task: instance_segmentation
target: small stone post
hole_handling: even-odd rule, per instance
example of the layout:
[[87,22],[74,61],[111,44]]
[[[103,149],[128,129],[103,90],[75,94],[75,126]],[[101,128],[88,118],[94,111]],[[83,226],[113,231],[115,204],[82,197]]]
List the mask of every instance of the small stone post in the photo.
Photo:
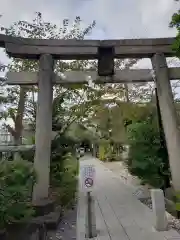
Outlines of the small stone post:
[[53,73],[54,67],[54,61],[52,55],[48,54],[45,54],[40,57],[40,64],[38,84],[38,97],[37,106],[36,125],[35,142],[36,146],[34,164],[35,169],[38,175],[38,183],[34,186],[33,195],[33,201],[38,202],[42,200],[47,199],[49,194],[49,185],[50,163],[51,144],[52,128],[52,111],[53,89],[52,80],[54,72]]
[[167,229],[167,224],[168,224],[167,220],[165,207],[164,194],[162,190],[160,189],[152,189],[151,192],[152,205],[153,211],[155,218],[155,229],[158,231],[166,231]]
[[153,68],[155,72],[156,78],[156,84],[159,102],[162,119],[165,135],[167,146],[169,158],[170,167],[171,171],[172,179],[173,186],[176,192],[180,192],[180,132],[178,127],[178,123],[176,111],[174,103],[172,91],[170,83],[169,74],[166,59],[163,53],[158,53],[153,56],[152,61]]

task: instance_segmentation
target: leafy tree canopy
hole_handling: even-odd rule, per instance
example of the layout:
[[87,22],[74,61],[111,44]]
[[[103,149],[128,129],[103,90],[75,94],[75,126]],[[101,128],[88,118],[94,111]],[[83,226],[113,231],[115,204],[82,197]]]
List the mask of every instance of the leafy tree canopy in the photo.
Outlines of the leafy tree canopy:
[[[172,17],[171,24],[170,22],[170,27],[172,27],[176,28],[177,31],[176,40],[173,46],[174,51],[175,49],[176,56],[180,57],[180,10],[179,8],[178,12],[174,13]],[[178,0],[174,0],[178,2],[180,1]]]

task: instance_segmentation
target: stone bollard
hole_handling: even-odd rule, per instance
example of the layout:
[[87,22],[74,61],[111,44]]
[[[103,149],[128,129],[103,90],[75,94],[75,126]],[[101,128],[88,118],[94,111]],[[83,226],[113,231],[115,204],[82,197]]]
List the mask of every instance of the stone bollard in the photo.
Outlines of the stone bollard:
[[166,231],[167,229],[168,222],[167,221],[165,206],[164,195],[163,191],[160,189],[152,189],[151,191],[152,207],[155,218],[155,229],[158,231]]

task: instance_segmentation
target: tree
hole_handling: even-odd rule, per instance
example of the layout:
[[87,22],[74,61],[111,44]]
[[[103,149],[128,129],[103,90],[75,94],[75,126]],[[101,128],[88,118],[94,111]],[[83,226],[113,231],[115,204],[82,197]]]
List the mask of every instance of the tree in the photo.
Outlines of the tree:
[[[180,57],[180,10],[179,8],[178,12],[173,14],[172,19],[170,25],[170,27],[175,27],[177,31],[176,39],[174,45],[173,43],[173,48],[177,57]],[[180,0],[176,0],[174,1],[178,1]]]
[[[152,96],[152,89],[147,85],[144,86],[140,85],[132,85],[131,89],[127,84],[103,84],[105,85],[96,84],[88,85],[75,84],[71,86],[63,86],[54,87],[53,116],[53,124],[58,132],[58,123],[61,135],[75,122],[82,122],[90,125],[93,117],[99,109],[100,102],[108,96],[110,102],[114,101],[119,100],[127,102],[147,100]],[[4,92],[6,89],[6,96],[1,96],[5,107],[1,117],[4,119],[11,118],[14,123],[14,127],[6,124],[6,126],[14,138],[16,144],[20,144],[21,140],[23,125],[22,119],[29,119],[34,130],[35,128],[37,88],[34,85],[28,88],[10,87],[4,85]],[[22,21],[17,22],[8,28],[1,28],[2,32],[9,35],[34,38],[48,38],[55,39],[67,38],[83,39],[85,35],[89,34],[95,25],[95,21],[85,29],[81,30],[81,19],[77,16],[70,30],[69,25],[69,21],[65,19],[62,27],[44,21],[41,13],[36,13],[35,19],[30,22]],[[97,69],[97,61],[76,61],[57,61],[55,69],[55,72],[63,72],[70,69],[72,70]],[[6,68],[16,71],[38,71],[38,62],[18,59],[12,59],[12,63]],[[127,59],[123,60],[115,60],[115,69],[125,69],[130,68],[138,61],[135,59]],[[116,113],[121,115],[123,103],[116,108]],[[125,119],[119,121],[119,125]],[[121,131],[123,131],[123,125],[122,123]],[[147,90],[150,92],[147,95]]]
[[[67,130],[72,123],[80,118],[86,112],[86,108],[79,108],[73,105],[87,101],[93,97],[93,93],[87,83],[83,88],[80,86],[54,86],[53,113],[53,130],[57,131],[58,133],[51,146],[51,180],[55,178],[59,181],[64,179],[64,182],[60,185],[70,192],[69,180],[76,186],[76,179],[72,175],[75,170],[69,173],[69,178],[67,182],[63,177],[67,174],[68,165],[65,166],[64,161],[67,161],[66,153],[74,151],[75,141],[66,135]],[[22,119],[30,119],[33,129],[35,125],[36,111],[37,88],[33,86],[28,88],[18,87],[10,87],[6,85],[6,81],[3,80],[4,88],[6,95],[2,95],[4,103],[4,110],[1,116],[4,120],[10,118],[15,122],[13,127],[5,123],[6,126],[13,136],[16,143],[19,144],[22,135],[23,123]],[[7,28],[1,28],[2,32],[8,35],[33,38],[60,39],[64,38],[66,39],[70,38],[81,39],[91,31],[95,25],[94,21],[86,28],[81,30],[81,19],[77,16],[71,28],[69,26],[69,21],[65,19],[61,27],[44,21],[42,17],[41,13],[36,13],[35,19],[30,22],[24,21],[20,21]],[[38,62],[18,59],[12,59],[11,64],[7,68],[8,70],[21,71],[38,71]],[[69,69],[73,70],[84,69],[89,63],[89,61],[73,61],[69,62],[65,61],[56,61],[55,72],[62,72]],[[44,169],[36,169],[38,174]],[[32,155],[30,160],[32,161],[33,157]],[[87,97],[83,97],[85,93]],[[62,171],[58,171],[59,168]],[[66,196],[67,201],[67,193]]]
[[[26,21],[19,21],[12,24],[9,28],[1,27],[1,32],[10,35],[18,37],[40,38],[57,39],[65,38],[66,39],[70,38],[83,39],[85,35],[89,34],[95,25],[95,20],[87,27],[81,30],[81,21],[80,17],[76,17],[70,29],[69,26],[69,20],[64,18],[62,26],[58,26],[52,23],[46,22],[44,21],[41,13],[37,12],[34,19],[30,22]],[[5,81],[2,78],[1,81],[4,87],[5,95],[1,95],[1,101],[4,105],[4,110],[1,114],[1,119],[12,118],[14,125],[13,127],[5,123],[8,130],[14,138],[14,144],[21,144],[21,139],[23,127],[23,118],[27,118],[35,122],[36,104],[35,95],[37,91],[36,87],[32,86],[28,88],[15,86],[11,87],[7,86]],[[33,61],[17,59],[12,59],[11,63],[6,67],[8,70],[21,71],[38,71],[38,61]],[[56,66],[56,71],[63,71],[67,69],[72,69],[83,68],[87,63],[87,61],[84,62],[80,61],[73,61],[69,63],[65,61],[57,61]],[[65,89],[60,87],[55,89],[57,94],[58,93],[64,94]],[[71,96],[74,94],[72,92]],[[4,68],[5,66],[0,67]]]
[[137,123],[132,124],[128,126],[128,134],[130,146],[130,155],[127,163],[129,171],[134,175],[138,176],[142,181],[144,183],[149,184],[152,186],[164,189],[166,188],[167,180],[170,176],[170,170],[165,163],[168,162],[168,156],[164,154],[164,149],[161,147],[159,131],[157,125],[156,118],[157,117],[153,118]]
[[[57,104],[58,103],[66,104],[66,111],[60,109],[61,113],[56,115],[56,122],[63,120],[64,124],[63,131],[67,129],[74,121],[82,121],[82,118],[87,118],[91,115],[93,115],[95,105],[96,107],[100,98],[108,93],[110,95],[114,98],[121,98],[124,96],[130,100],[137,97],[131,90],[129,90],[127,85],[119,84],[114,84],[96,85],[91,87],[87,84],[83,86],[77,84],[70,87],[54,87],[54,104],[58,111]],[[17,22],[8,28],[1,28],[2,32],[9,35],[34,38],[56,38],[58,39],[63,38],[67,39],[70,38],[83,39],[85,35],[89,34],[95,25],[95,21],[86,28],[80,31],[81,23],[81,19],[77,16],[70,30],[69,27],[69,22],[66,18],[63,22],[63,26],[59,27],[51,23],[44,22],[43,18],[41,13],[36,13],[35,19],[32,22],[22,21]],[[13,129],[10,125],[6,125],[6,126],[14,137],[15,138],[15,142],[20,143],[20,139],[23,127],[22,120],[24,118],[30,119],[33,124],[33,128],[35,127],[36,107],[36,94],[37,88],[33,86],[28,88],[10,87],[6,86],[7,94],[7,99],[4,103],[7,107],[10,103],[9,112],[6,107],[1,117],[5,119],[9,117],[13,119],[14,125]],[[74,70],[81,70],[89,68],[97,69],[96,61],[73,61],[69,62],[65,61],[57,61],[55,69],[55,72],[62,72],[69,69]],[[8,67],[8,69],[19,71],[37,71],[38,69],[37,61],[30,61],[18,59],[13,59],[11,64]],[[130,60],[115,60],[115,67],[117,69],[129,68],[138,61],[134,59]],[[73,103],[70,107],[69,102]],[[62,95],[65,100],[62,101]]]

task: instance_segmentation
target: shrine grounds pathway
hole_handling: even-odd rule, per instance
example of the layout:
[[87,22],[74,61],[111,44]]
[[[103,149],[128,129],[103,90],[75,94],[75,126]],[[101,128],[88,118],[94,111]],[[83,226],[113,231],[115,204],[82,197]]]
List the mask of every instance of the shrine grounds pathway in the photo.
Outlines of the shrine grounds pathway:
[[[97,159],[90,156],[85,156],[80,162],[80,172],[84,165],[89,164],[94,164],[96,171],[96,178],[94,192],[95,204],[96,224],[98,235],[94,240],[163,240],[180,240],[180,236],[175,230],[171,229],[168,231],[162,232],[158,232],[153,228],[154,224],[154,220],[153,213],[150,209],[139,201],[133,194],[132,188],[127,185],[114,173],[108,169]],[[76,235],[76,240],[85,240],[85,197],[84,191],[82,187],[81,180],[81,176],[79,176],[79,190],[78,201]]]

